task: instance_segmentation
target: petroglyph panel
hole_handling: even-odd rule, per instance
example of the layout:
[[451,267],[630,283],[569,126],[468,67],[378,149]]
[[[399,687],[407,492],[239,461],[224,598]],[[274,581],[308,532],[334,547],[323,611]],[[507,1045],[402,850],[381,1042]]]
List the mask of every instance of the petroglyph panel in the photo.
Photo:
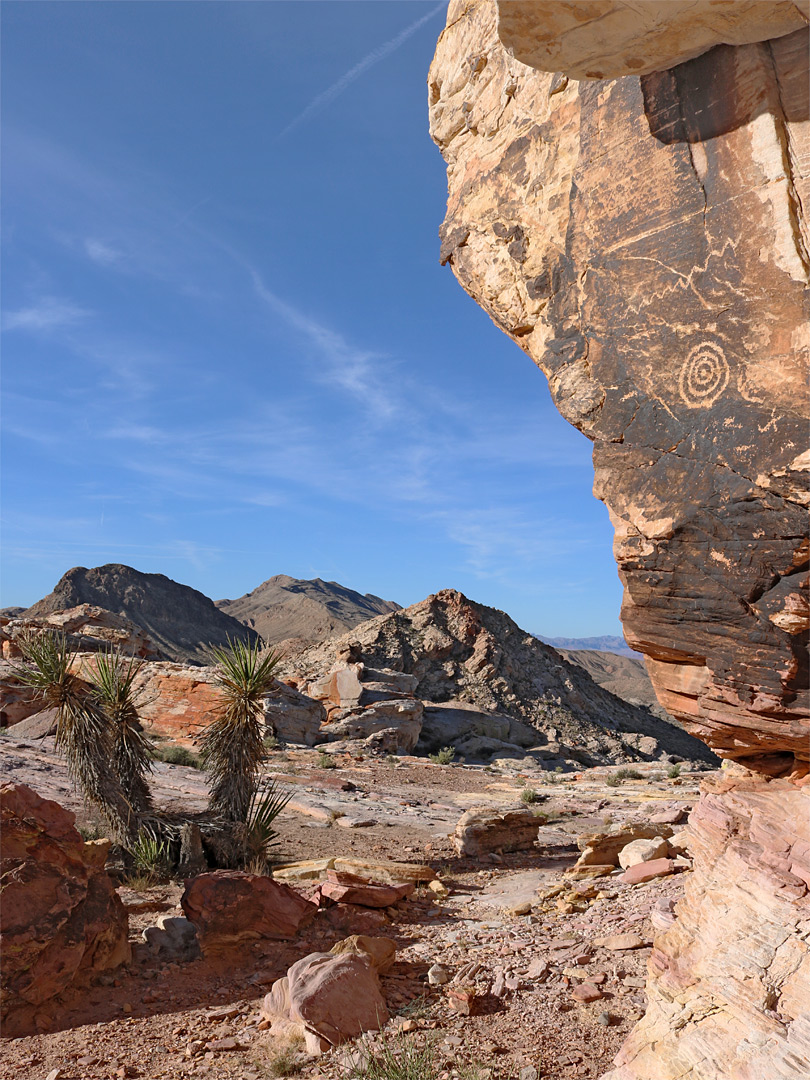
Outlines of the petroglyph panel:
[[[557,408],[594,443],[595,494],[607,503],[615,529],[614,548],[625,590],[622,618],[628,640],[656,662],[654,677],[688,728],[725,754],[772,773],[808,770],[809,747],[806,632],[785,598],[802,593],[806,565],[807,441],[808,233],[804,210],[808,193],[807,31],[735,48],[724,44],[672,69],[634,77],[583,81],[524,66],[498,40],[495,4],[454,2],[429,77],[432,133],[448,163],[449,196],[441,254],[465,289],[546,373]],[[676,685],[693,668],[707,673],[698,696]]]

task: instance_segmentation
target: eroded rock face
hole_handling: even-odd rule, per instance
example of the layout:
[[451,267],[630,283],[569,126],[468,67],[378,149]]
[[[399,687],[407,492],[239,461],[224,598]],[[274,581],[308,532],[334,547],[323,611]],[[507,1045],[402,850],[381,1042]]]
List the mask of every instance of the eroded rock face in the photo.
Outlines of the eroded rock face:
[[541,71],[563,72],[576,79],[600,79],[643,74],[671,67],[698,56],[717,44],[739,45],[775,38],[804,27],[807,23],[807,5],[781,0],[734,0],[721,3],[697,3],[693,0],[666,0],[659,2],[624,0],[579,0],[575,3],[561,3],[557,0],[509,0],[498,5],[498,30],[500,39],[517,60]]
[[622,619],[629,642],[644,653],[661,704],[720,753],[773,775],[808,772],[806,541],[808,269],[805,207],[810,199],[806,31],[736,48],[722,45],[672,69],[636,78],[577,82],[563,74],[533,70],[513,58],[498,38],[495,3],[452,3],[429,77],[431,131],[448,163],[449,197],[440,253],[466,290],[545,372],[559,411],[594,442],[595,493],[607,503],[615,528],[615,552],[626,591]]
[[95,976],[130,960],[126,911],[104,869],[109,841],[84,842],[74,826],[75,815],[22,784],[5,783],[0,786],[0,826],[2,830],[2,901],[0,908],[0,940],[2,944],[2,1003],[3,1035],[10,1036],[29,1034],[49,1025],[48,1003],[68,988],[85,983]]
[[[661,705],[723,756],[740,761],[703,795],[689,822],[689,846],[695,867],[670,929],[655,942],[647,988],[649,1010],[620,1053],[612,1080],[800,1080],[810,1067],[808,892],[810,734],[807,657],[807,307],[810,158],[806,30],[787,33],[772,4],[757,5],[745,44],[717,46],[687,62],[658,35],[646,60],[644,33],[609,43],[622,63],[641,58],[644,76],[575,82],[577,74],[621,74],[621,67],[591,68],[594,56],[572,50],[558,72],[527,68],[506,50],[547,67],[536,19],[549,4],[453,2],[429,77],[431,130],[448,163],[449,197],[440,253],[469,293],[545,372],[558,410],[594,442],[595,494],[607,503],[615,528],[615,552],[625,590],[622,618],[628,643],[643,652]],[[695,3],[688,17],[696,26],[707,11],[745,7]],[[599,5],[559,5],[554,17],[563,20]]]
[[[222,705],[222,697],[215,683],[215,673],[213,668],[167,663],[144,664],[136,683],[143,697],[139,712],[147,730],[151,733],[191,742],[215,719]],[[320,728],[326,713],[322,705],[284,683],[276,683],[273,693],[265,699],[265,723],[270,731],[285,741],[310,745],[318,741]]]
[[810,1056],[810,952],[807,939],[810,928],[810,819],[807,796],[786,780],[768,781],[737,766],[713,780],[690,818],[690,853],[695,861],[694,873],[687,876],[684,899],[676,905],[673,927],[657,938],[649,964],[648,1010],[618,1055],[617,1066],[604,1080],[673,1080],[688,1077],[703,1080],[795,1080],[806,1077]]

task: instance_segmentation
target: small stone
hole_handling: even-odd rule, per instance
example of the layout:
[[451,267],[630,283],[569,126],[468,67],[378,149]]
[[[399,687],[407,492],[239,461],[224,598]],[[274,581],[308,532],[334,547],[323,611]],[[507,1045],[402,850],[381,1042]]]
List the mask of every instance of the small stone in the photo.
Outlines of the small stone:
[[667,858],[661,858],[647,862],[639,863],[629,868],[617,879],[627,884],[640,884],[658,877],[665,876],[673,873],[675,866],[674,860]]
[[595,944],[610,951],[624,951],[633,950],[645,947],[650,943],[636,934],[626,933],[598,939],[596,940]]
[[583,1003],[589,1003],[601,999],[603,994],[597,987],[590,983],[585,982],[573,988],[571,992],[572,996],[577,1000]]
[[547,963],[544,959],[537,957],[530,962],[526,977],[540,981],[545,980],[549,973],[549,967]]
[[446,968],[438,964],[434,964],[427,972],[429,985],[443,985],[450,980],[450,975]]
[[533,1065],[528,1065],[521,1068],[519,1074],[519,1080],[538,1080],[538,1071]]
[[418,1024],[415,1020],[411,1019],[407,1019],[403,1021],[399,1029],[404,1033],[409,1033],[418,1030]]
[[530,915],[532,911],[532,907],[531,902],[524,902],[507,909],[508,914],[515,916],[523,916]]
[[226,1037],[210,1041],[206,1045],[205,1049],[220,1052],[244,1050],[245,1048],[233,1037]]
[[607,1012],[601,1012],[597,1018],[597,1023],[604,1027],[609,1027],[611,1024],[611,1015]]
[[48,1073],[45,1080],[59,1080],[63,1075],[62,1070],[58,1068],[55,1068]]

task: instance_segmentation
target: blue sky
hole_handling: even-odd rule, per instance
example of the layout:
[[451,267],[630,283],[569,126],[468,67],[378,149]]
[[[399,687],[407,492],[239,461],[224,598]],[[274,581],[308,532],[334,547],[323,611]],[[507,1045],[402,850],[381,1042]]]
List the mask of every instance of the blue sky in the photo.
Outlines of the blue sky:
[[445,586],[507,611],[529,631],[572,636],[617,633],[620,595],[607,512],[591,495],[590,443],[558,416],[540,371],[488,319],[437,260],[446,189],[444,165],[428,134],[425,79],[445,10],[428,2],[47,2],[4,1],[3,6],[3,483],[2,606],[33,603],[71,566],[121,562],[192,585],[214,598],[241,596],[274,573],[325,578],[408,605]]

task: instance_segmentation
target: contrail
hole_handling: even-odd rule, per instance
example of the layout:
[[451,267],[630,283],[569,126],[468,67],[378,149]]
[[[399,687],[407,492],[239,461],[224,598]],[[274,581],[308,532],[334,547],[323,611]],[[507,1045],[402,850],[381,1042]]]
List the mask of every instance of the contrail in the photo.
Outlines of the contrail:
[[327,89],[318,95],[276,137],[277,141],[329,104],[370,68],[390,55],[426,23],[446,7],[446,0],[442,0],[434,8],[406,28],[398,35],[371,52]]

